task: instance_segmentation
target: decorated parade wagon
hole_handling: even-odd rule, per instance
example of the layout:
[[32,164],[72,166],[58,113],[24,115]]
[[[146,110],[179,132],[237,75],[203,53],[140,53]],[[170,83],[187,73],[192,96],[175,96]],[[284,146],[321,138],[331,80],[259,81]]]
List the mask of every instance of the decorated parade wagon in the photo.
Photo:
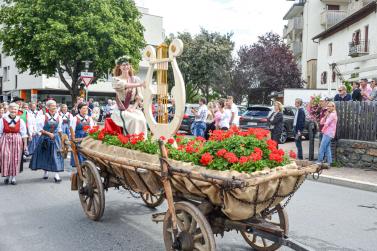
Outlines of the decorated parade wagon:
[[[305,161],[295,161],[277,147],[276,143],[269,139],[269,132],[261,129],[252,129],[244,131],[232,127],[229,131],[213,131],[208,141],[201,138],[188,138],[176,134],[183,118],[185,105],[185,85],[175,58],[182,54],[183,46],[181,40],[174,40],[168,48],[161,46],[157,51],[151,46],[147,47],[143,55],[150,65],[146,78],[146,87],[143,91],[144,100],[143,109],[151,135],[140,134],[132,135],[117,132],[110,120],[103,129],[92,129],[89,136],[79,143],[75,139],[73,134],[70,143],[78,172],[72,176],[72,190],[77,190],[84,211],[89,219],[98,220],[103,216],[105,205],[105,190],[112,187],[122,187],[143,200],[148,207],[157,207],[166,199],[169,208],[166,212],[154,214],[152,220],[156,222],[163,222],[163,236],[166,250],[192,250],[209,251],[216,250],[214,234],[223,235],[225,231],[237,230],[251,247],[257,250],[275,250],[284,244],[296,250],[308,250],[303,246],[288,238],[288,217],[284,208],[305,179],[308,174],[319,174],[324,167]],[[169,63],[171,65],[175,83],[170,92],[175,101],[175,115],[170,121],[167,110],[168,96],[167,72]],[[153,73],[157,68],[157,94],[152,88]],[[157,100],[158,106],[157,118],[152,113],[153,100]],[[82,155],[87,159],[79,165],[78,154]]]

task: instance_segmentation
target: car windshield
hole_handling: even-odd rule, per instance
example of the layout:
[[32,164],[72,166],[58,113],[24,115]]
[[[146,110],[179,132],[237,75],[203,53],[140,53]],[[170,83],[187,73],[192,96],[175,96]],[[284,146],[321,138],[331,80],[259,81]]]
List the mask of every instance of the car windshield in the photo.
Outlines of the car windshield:
[[267,117],[269,114],[271,110],[267,107],[251,107],[247,109],[249,110],[245,112],[244,116],[261,117]]
[[195,108],[197,111],[199,107],[199,105],[195,106],[196,105],[189,105],[191,106],[186,106],[185,113],[186,114],[190,116],[193,116],[193,114],[191,110],[193,108]]

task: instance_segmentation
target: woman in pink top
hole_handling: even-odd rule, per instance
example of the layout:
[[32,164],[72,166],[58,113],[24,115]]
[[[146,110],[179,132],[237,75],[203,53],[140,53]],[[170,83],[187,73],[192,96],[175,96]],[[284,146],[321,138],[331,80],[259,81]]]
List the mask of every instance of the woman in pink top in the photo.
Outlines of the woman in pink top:
[[329,102],[327,106],[327,111],[324,117],[321,119],[320,124],[323,125],[322,131],[321,131],[323,135],[319,151],[319,155],[317,163],[322,163],[325,154],[326,152],[327,160],[328,164],[331,165],[332,161],[331,148],[331,140],[335,137],[337,121],[337,114],[335,108],[335,103],[333,102]]

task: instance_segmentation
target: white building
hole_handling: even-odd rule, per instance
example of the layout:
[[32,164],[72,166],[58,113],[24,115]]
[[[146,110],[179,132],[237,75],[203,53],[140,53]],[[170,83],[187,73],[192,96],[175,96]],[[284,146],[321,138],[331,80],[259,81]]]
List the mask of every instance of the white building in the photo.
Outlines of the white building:
[[[19,73],[19,72],[12,57],[8,57],[2,52],[0,63],[0,75],[2,78],[2,82],[0,82],[0,89],[4,100],[8,100],[15,96],[19,96],[27,100],[44,100],[48,94],[53,97],[59,102],[66,103],[71,103],[71,97],[63,83],[60,80],[58,76],[49,78],[44,75],[36,77],[27,73]],[[146,43],[152,45],[156,46],[162,43],[165,38],[165,33],[163,27],[163,18],[149,13],[149,9],[142,7],[137,7],[142,15],[141,22],[145,29],[144,36]],[[96,100],[104,101],[108,97],[116,96],[112,88],[110,81],[98,81],[96,85],[91,85],[88,92],[89,96],[97,96]],[[147,71],[148,63],[141,61],[139,67],[139,71],[137,74],[142,80],[145,76]]]
[[[317,88],[321,82],[320,77],[320,73],[318,73],[319,55],[324,56],[319,50],[318,40],[312,40],[315,36],[330,29],[344,19],[350,16],[367,3],[373,0],[296,0],[284,17],[284,20],[288,20],[288,25],[284,26],[283,37],[289,46],[290,44],[293,54],[294,54],[302,73],[302,78],[305,82],[307,88]],[[320,88],[324,88],[324,86],[320,86]]]
[[335,88],[344,81],[357,81],[362,78],[368,78],[377,77],[377,1],[373,0],[353,0],[349,3],[347,16],[326,30],[313,37],[313,40],[318,43],[318,54],[317,77],[320,81],[317,82],[317,88],[326,88],[330,89]]

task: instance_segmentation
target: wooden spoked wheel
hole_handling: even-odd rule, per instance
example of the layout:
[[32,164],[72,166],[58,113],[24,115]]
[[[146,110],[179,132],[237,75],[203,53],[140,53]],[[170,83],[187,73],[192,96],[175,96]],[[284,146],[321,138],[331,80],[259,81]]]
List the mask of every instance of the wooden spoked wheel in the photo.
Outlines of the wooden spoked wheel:
[[164,241],[166,250],[199,251],[216,251],[214,236],[210,225],[205,217],[197,207],[192,204],[188,202],[175,202],[175,207],[177,218],[178,233],[178,237],[176,242],[174,242],[174,237],[172,225],[172,218],[169,210],[166,214],[164,219],[163,226]]
[[163,202],[165,198],[164,196],[164,192],[162,191],[159,192],[155,194],[147,193],[142,193],[140,194],[142,199],[146,205],[147,207],[151,208],[155,208],[161,205]]
[[[241,234],[245,240],[253,249],[257,250],[268,251],[272,251],[277,249],[281,247],[281,244],[273,242],[262,237],[245,232],[241,232]],[[273,210],[275,210],[276,208],[276,212],[272,215],[266,218],[264,218],[267,222],[271,223],[279,227],[283,230],[284,230],[284,234],[287,235],[289,230],[288,216],[286,212],[281,206],[279,203]]]
[[84,211],[88,218],[92,220],[97,221],[103,216],[105,204],[105,198],[103,186],[101,178],[98,170],[96,166],[92,162],[87,160],[81,164],[82,178],[78,177],[77,179],[78,191],[81,204]]

